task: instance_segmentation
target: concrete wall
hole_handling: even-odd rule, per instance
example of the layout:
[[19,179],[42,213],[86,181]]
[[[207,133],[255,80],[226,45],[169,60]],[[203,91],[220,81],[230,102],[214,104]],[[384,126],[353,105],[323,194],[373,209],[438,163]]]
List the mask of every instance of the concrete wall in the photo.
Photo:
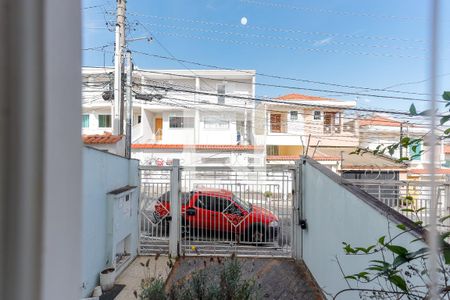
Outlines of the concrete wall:
[[[307,220],[308,229],[302,231],[296,225],[296,243],[300,250],[296,253],[296,257],[303,260],[321,288],[332,295],[348,287],[336,261],[338,259],[346,275],[362,271],[368,266],[371,259],[379,259],[376,255],[366,256],[348,256],[344,254],[342,242],[346,242],[354,246],[368,246],[376,243],[379,237],[384,236],[389,237],[389,230],[392,237],[401,231],[395,226],[401,223],[411,225],[411,221],[407,219],[367,194],[354,187],[346,186],[340,183],[340,177],[312,160],[307,160],[302,166],[302,186],[303,218]],[[425,246],[423,242],[409,243],[420,235],[415,230],[396,239],[396,244],[410,248],[420,248]],[[357,292],[343,294],[339,299],[360,299]]]
[[[127,185],[139,186],[138,160],[130,160],[94,149],[85,147],[83,150],[83,179],[82,202],[83,206],[82,217],[82,270],[82,281],[80,285],[82,288],[82,296],[86,298],[98,283],[99,272],[108,266],[112,264],[111,260],[108,256],[107,241],[108,201],[107,193]],[[136,236],[138,228],[136,225]],[[131,248],[136,249],[137,245]]]
[[215,151],[202,151],[196,152],[190,149],[183,150],[161,149],[132,149],[132,157],[140,160],[142,165],[171,165],[174,158],[175,159],[180,159],[180,164],[183,166],[197,166],[201,165],[210,166],[216,166],[239,167],[254,166],[263,167],[265,164],[265,159],[263,151],[259,152]]

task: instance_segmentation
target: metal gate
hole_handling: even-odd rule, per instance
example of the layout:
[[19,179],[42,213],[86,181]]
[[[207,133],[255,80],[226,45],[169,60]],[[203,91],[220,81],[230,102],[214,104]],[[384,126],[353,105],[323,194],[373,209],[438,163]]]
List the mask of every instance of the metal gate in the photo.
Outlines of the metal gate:
[[241,256],[265,256],[288,257],[292,256],[293,218],[293,169],[264,169],[205,167],[180,167],[175,165],[170,167],[141,167],[141,239],[140,250],[141,254],[163,254],[175,251],[180,255],[226,255],[233,252]]

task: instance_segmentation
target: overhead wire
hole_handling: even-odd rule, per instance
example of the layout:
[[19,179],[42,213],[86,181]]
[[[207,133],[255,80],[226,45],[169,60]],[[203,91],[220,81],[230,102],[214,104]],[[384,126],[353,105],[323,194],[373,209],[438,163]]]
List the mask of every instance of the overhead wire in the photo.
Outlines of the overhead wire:
[[[338,33],[327,32],[319,31],[309,31],[297,29],[272,27],[251,25],[246,25],[245,29],[268,31],[280,33],[294,33],[310,35],[318,35],[332,37],[341,37],[351,39],[385,40],[392,41],[408,42],[419,43],[426,43],[426,41],[422,39],[410,38],[403,38],[388,36],[380,36],[352,34]],[[191,19],[167,16],[148,15],[136,12],[130,11],[129,10],[128,14],[140,17],[171,21],[189,23],[199,24],[211,26],[231,27],[239,29],[243,29],[241,25],[211,21],[202,20],[198,19]]]
[[345,88],[356,89],[363,89],[372,91],[387,92],[408,94],[419,95],[430,95],[425,93],[419,93],[404,91],[385,89],[381,89],[359,86],[351,85],[347,85],[335,83],[325,82],[299,78],[290,77],[277,75],[273,75],[256,71],[256,72],[251,71],[220,66],[209,64],[201,63],[189,60],[174,58],[155,54],[151,54],[137,50],[133,50],[134,53],[157,58],[168,60],[175,60],[190,64],[213,69],[222,70],[227,70],[254,75],[276,79],[280,79],[285,80],[298,82],[315,84],[332,86]]

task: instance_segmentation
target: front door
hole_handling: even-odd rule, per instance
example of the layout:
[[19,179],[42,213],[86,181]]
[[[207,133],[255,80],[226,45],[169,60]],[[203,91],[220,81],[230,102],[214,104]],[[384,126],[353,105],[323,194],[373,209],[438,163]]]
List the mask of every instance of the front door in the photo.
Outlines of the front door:
[[157,141],[161,141],[162,139],[162,130],[163,122],[162,118],[155,118],[155,138]]

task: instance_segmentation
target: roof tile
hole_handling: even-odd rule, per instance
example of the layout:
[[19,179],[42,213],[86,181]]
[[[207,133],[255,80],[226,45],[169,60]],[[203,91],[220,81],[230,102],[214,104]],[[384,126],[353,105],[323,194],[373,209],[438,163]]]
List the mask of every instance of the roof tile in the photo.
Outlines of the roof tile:
[[304,95],[302,94],[292,93],[290,94],[284,95],[276,98],[276,99],[281,100],[286,100],[309,101],[331,101],[329,100],[335,101],[335,99],[319,97],[315,96]]
[[105,134],[87,135],[83,135],[82,137],[84,144],[114,144],[118,142],[122,139],[122,136],[114,135],[108,132],[103,133]]
[[185,144],[133,144],[132,147],[134,149],[173,149],[180,150],[185,149],[204,150],[211,151],[209,150],[220,151],[244,151],[263,150],[263,146],[247,145],[243,145],[209,144],[197,144],[193,145]]

